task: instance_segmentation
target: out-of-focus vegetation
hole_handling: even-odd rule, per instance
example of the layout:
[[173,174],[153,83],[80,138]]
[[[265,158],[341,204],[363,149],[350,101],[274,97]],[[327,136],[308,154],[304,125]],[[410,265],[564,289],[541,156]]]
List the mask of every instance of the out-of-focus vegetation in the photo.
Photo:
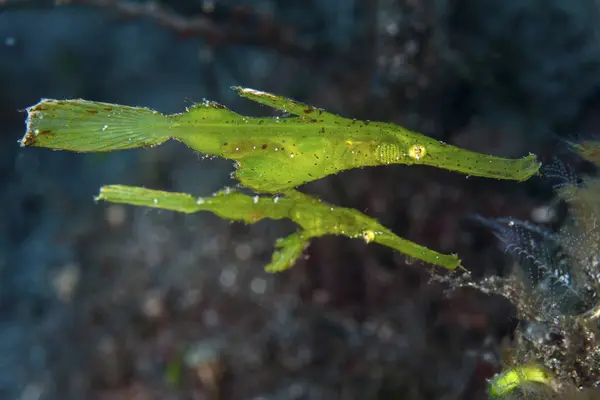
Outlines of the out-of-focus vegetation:
[[[558,201],[568,206],[567,218],[556,231],[546,226],[509,218],[494,221],[480,220],[493,229],[508,251],[515,255],[519,266],[511,279],[502,282],[486,280],[482,283],[483,289],[502,294],[515,303],[523,323],[518,330],[519,337],[505,360],[508,369],[491,381],[490,392],[497,398],[514,398],[513,390],[518,392],[517,398],[577,398],[600,397],[600,261],[600,231],[598,227],[600,190],[600,179],[595,176],[580,176],[562,162],[558,161],[544,168],[544,175],[554,180]],[[572,147],[580,156],[598,166],[597,149],[600,144],[595,140],[584,140]]]

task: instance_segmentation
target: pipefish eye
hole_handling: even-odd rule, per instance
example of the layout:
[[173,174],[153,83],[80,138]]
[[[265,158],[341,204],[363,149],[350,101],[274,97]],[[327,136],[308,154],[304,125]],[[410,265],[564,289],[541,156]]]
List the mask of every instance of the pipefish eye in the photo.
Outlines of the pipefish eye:
[[419,144],[415,144],[409,148],[409,154],[408,152],[409,157],[416,160],[420,160],[422,158],[427,154],[427,150],[424,146]]

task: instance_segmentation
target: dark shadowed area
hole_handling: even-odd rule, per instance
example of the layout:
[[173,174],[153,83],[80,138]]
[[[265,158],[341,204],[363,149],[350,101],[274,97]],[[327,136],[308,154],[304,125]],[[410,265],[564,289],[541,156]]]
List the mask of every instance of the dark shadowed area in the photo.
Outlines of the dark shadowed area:
[[[348,117],[392,122],[471,150],[512,158],[535,152],[545,161],[562,152],[562,139],[597,132],[600,103],[600,12],[597,0],[485,0],[137,0],[0,0],[0,398],[30,400],[101,399],[313,400],[324,399],[485,399],[486,380],[501,367],[500,345],[514,328],[514,307],[504,299],[464,288],[448,296],[442,283],[428,283],[431,267],[363,241],[332,237],[317,239],[294,269],[272,276],[261,269],[270,259],[275,239],[292,231],[289,223],[269,221],[250,226],[230,223],[210,214],[189,215],[93,202],[100,185],[127,184],[207,196],[226,185],[233,186],[231,161],[204,158],[177,142],[155,148],[100,154],[79,154],[18,146],[24,131],[25,108],[44,98],[79,98],[153,108],[164,113],[182,112],[185,107],[208,98],[247,116],[275,116],[272,110],[239,98],[229,87],[237,85],[284,95]],[[457,253],[474,275],[505,274],[511,263],[489,230],[469,218],[473,214],[544,221],[553,191],[537,178],[524,183],[473,178],[428,167],[393,166],[344,172],[299,188],[340,205],[364,211],[401,236],[444,253]]]

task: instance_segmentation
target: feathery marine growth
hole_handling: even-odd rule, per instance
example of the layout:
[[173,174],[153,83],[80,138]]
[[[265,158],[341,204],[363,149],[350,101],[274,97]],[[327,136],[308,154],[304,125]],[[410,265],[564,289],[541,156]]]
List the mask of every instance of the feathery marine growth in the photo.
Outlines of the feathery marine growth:
[[[600,183],[600,178],[593,176],[579,177],[560,161],[545,168],[542,174],[558,182],[555,186],[558,199],[569,206],[569,216],[561,228],[555,232],[528,222],[509,218],[494,220],[478,219],[491,228],[518,260],[519,267],[512,278],[499,285],[491,284],[491,279],[474,285],[505,296],[516,305],[525,327],[521,328],[505,371],[490,382],[490,393],[499,398],[547,399],[580,398],[600,398],[600,276]],[[580,156],[596,165],[600,165],[600,141],[586,140],[571,146]]]
[[260,193],[285,195],[278,203],[254,202],[252,198],[237,192],[220,193],[200,204],[187,194],[161,192],[121,186],[102,187],[99,199],[187,212],[207,210],[229,219],[251,223],[260,218],[289,218],[301,227],[301,231],[278,242],[278,248],[268,269],[274,271],[289,267],[306,246],[310,238],[330,234],[360,237],[392,248],[420,260],[449,269],[459,268],[460,262],[456,255],[444,255],[400,238],[374,220],[355,210],[332,206],[292,190],[299,185],[349,169],[390,164],[422,164],[482,177],[523,181],[538,173],[541,164],[533,154],[517,159],[495,157],[458,148],[390,123],[361,121],[346,118],[279,96],[255,90],[236,87],[235,91],[243,97],[295,116],[291,117],[258,118],[241,116],[216,103],[208,101],[192,106],[181,114],[165,115],[151,109],[82,100],[58,100],[44,99],[27,110],[26,131],[20,145],[84,152],[101,152],[155,146],[171,139],[179,140],[198,152],[235,161],[234,177],[245,187]]

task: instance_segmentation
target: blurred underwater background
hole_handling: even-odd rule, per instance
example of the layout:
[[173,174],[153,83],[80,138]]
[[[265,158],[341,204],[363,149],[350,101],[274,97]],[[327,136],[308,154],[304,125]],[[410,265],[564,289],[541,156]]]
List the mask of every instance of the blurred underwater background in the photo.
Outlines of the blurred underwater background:
[[[512,158],[535,152],[546,164],[558,157],[568,163],[574,174],[594,173],[593,165],[569,153],[567,142],[596,135],[600,126],[600,4],[595,0],[572,2],[555,0],[245,0],[0,0],[0,399],[206,399],[210,400],[391,399],[485,399],[488,378],[501,368],[501,344],[516,329],[516,307],[504,298],[465,288],[447,295],[444,283],[430,281],[429,267],[386,249],[341,237],[318,238],[307,251],[307,257],[290,270],[273,276],[262,269],[271,257],[274,240],[292,231],[290,223],[269,221],[249,226],[228,222],[210,214],[189,215],[93,202],[101,185],[125,184],[205,195],[236,182],[231,179],[232,161],[206,158],[173,141],[157,148],[99,154],[83,154],[19,147],[27,108],[43,98],[77,98],[153,108],[163,113],[175,113],[207,98],[246,116],[275,116],[272,110],[239,98],[229,87],[236,85],[283,95],[352,118],[392,122],[471,150]],[[537,177],[522,183],[475,178],[427,167],[397,165],[349,171],[317,181],[300,188],[328,201],[365,212],[401,236],[444,253],[457,253],[474,276],[507,275],[515,263],[488,227],[472,219],[512,217],[558,230],[570,216],[549,182]]]

